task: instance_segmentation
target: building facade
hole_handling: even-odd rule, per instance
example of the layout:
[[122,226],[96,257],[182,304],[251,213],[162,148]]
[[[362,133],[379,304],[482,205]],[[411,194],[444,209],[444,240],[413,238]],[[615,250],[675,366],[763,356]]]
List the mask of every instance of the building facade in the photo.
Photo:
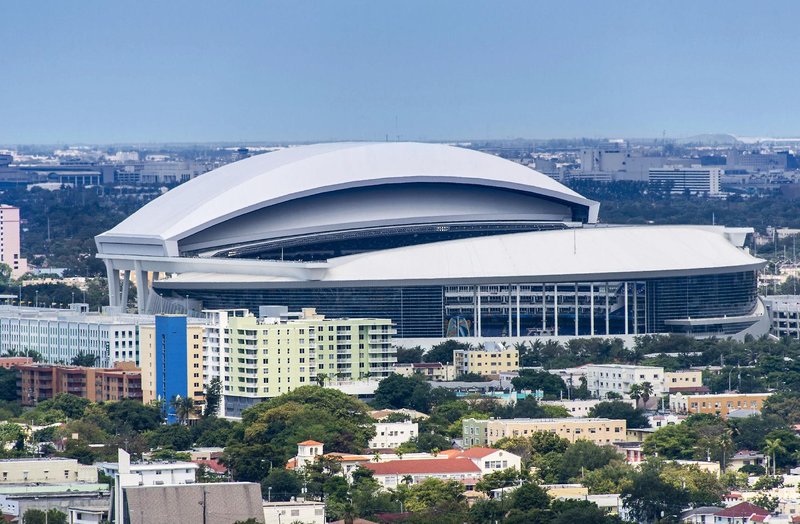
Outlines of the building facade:
[[123,362],[110,369],[40,364],[31,364],[15,366],[18,371],[17,388],[23,406],[32,406],[40,401],[54,398],[62,392],[88,399],[94,402],[114,401],[128,399],[142,401],[143,396],[141,371],[132,363]]
[[624,398],[630,398],[630,391],[632,386],[649,382],[653,390],[650,398],[657,398],[664,393],[664,369],[660,367],[616,364],[589,364],[585,366],[588,387],[592,394],[600,398],[607,398],[609,393],[620,395]]
[[755,412],[761,412],[765,400],[769,397],[771,393],[732,393],[697,395],[685,395],[681,393],[670,395],[670,409],[674,412],[684,414],[695,414],[699,413],[716,415],[726,419],[731,412],[741,410],[747,410]]
[[703,387],[702,375],[702,371],[698,370],[676,370],[678,371],[664,373],[664,389],[666,392],[670,392],[674,390],[690,390]]
[[157,315],[154,326],[141,326],[141,354],[143,401],[148,403],[154,400],[164,400],[167,421],[173,422],[177,420],[172,402],[176,397],[193,399],[198,408],[205,402],[203,368],[203,338],[205,327],[201,322],[190,322],[185,315]]
[[72,304],[68,310],[30,307],[0,306],[0,351],[7,353],[12,350],[32,350],[38,352],[46,363],[65,363],[82,353],[96,357],[96,366],[108,368],[115,362],[130,362],[139,363],[139,326],[154,323],[153,315],[103,314],[89,312],[87,304]]
[[0,206],[0,262],[9,266],[12,278],[17,279],[28,271],[27,264],[27,259],[21,257],[20,214],[19,208],[4,204]]
[[77,482],[96,483],[98,478],[98,469],[94,466],[81,464],[75,459],[54,457],[45,459],[8,459],[0,460],[0,485],[21,484],[64,484]]
[[671,194],[686,194],[716,196],[720,194],[720,178],[722,174],[722,169],[706,167],[674,167],[667,166],[660,168],[649,168],[649,181],[651,185],[658,185],[665,188],[669,187]]
[[381,379],[391,374],[396,358],[396,350],[391,343],[395,331],[390,319],[354,318],[331,319],[317,314],[312,308],[290,314],[287,307],[272,306],[261,309],[262,315],[258,317],[245,311],[207,311],[208,321],[205,331],[207,346],[204,363],[205,380],[209,381],[214,377],[220,377],[224,398],[223,415],[238,417],[244,409],[262,400],[280,395],[301,386],[373,378]]
[[519,371],[519,351],[513,347],[507,347],[499,343],[491,343],[487,342],[480,347],[454,351],[453,356],[456,375],[471,373],[481,375],[498,375],[505,372]]
[[598,445],[609,445],[626,439],[626,421],[601,418],[564,418],[562,419],[464,419],[463,424],[463,439],[465,447],[479,446],[484,447],[494,445],[498,440],[508,437],[525,437],[540,431],[553,433],[572,442],[582,439],[591,441]]
[[368,445],[370,449],[394,449],[398,447],[402,444],[418,436],[419,430],[417,422],[404,421],[406,422],[379,422],[375,423],[376,435],[370,440]]
[[770,329],[771,333],[778,337],[786,337],[800,339],[800,297],[793,295],[776,295],[764,297],[764,299],[770,319]]
[[450,381],[455,380],[456,374],[455,366],[443,364],[438,363],[396,363],[393,368],[393,372],[402,376],[408,377],[415,374],[420,375],[432,381]]
[[[601,399],[592,399],[588,400],[553,400],[555,401],[545,400],[538,402],[543,405],[547,405],[563,407],[572,417],[588,417],[591,410],[598,404],[605,401]],[[628,403],[633,407],[635,407],[635,401],[628,399],[626,400],[622,400],[620,401]]]

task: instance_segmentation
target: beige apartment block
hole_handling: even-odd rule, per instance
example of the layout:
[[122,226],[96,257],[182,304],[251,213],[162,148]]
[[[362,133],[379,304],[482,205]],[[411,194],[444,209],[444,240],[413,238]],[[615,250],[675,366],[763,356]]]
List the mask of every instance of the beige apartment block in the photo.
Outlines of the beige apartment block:
[[486,343],[481,347],[464,350],[455,350],[453,356],[456,375],[471,373],[482,375],[497,375],[502,372],[519,371],[519,351],[512,347],[506,347],[502,344],[496,343]]
[[76,459],[62,458],[48,458],[46,459],[10,459],[0,460],[0,485],[11,484],[59,484],[77,482],[96,483],[98,479],[97,467],[79,464]]
[[687,414],[702,413],[716,415],[726,419],[731,412],[739,410],[748,410],[760,412],[766,399],[771,393],[751,393],[747,394],[735,393],[696,395],[685,395],[681,393],[670,395],[670,408],[673,412]]
[[491,446],[504,437],[528,437],[537,432],[543,431],[553,433],[572,442],[582,439],[591,441],[598,445],[609,445],[615,442],[626,440],[626,421],[601,418],[569,418],[547,419],[477,419],[472,418],[463,420],[463,438],[465,447],[482,446]]

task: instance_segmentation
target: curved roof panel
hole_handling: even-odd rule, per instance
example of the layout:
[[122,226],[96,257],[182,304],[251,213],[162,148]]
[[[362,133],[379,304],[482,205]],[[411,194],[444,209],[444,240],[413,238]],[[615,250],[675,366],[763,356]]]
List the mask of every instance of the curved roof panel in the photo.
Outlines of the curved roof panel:
[[657,278],[735,272],[760,269],[765,265],[764,261],[733,245],[726,237],[726,229],[721,227],[667,226],[617,226],[510,234],[433,243],[372,252],[330,259],[318,280],[309,281],[261,276],[187,273],[156,284],[160,287],[214,288],[220,285],[227,287],[289,287],[295,285],[377,285],[381,283],[424,284],[445,284],[455,282],[491,283],[514,282],[567,282],[610,279]]
[[347,189],[410,183],[440,183],[482,186],[528,194],[577,209],[582,209],[587,221],[595,222],[599,204],[587,199],[545,175],[513,162],[472,150],[437,144],[411,143],[334,143],[289,148],[271,153],[259,155],[221,167],[183,184],[151,202],[97,239],[100,252],[114,252],[103,248],[103,244],[122,243],[163,244],[167,255],[177,255],[177,241],[233,219],[264,208],[314,195],[325,194]]

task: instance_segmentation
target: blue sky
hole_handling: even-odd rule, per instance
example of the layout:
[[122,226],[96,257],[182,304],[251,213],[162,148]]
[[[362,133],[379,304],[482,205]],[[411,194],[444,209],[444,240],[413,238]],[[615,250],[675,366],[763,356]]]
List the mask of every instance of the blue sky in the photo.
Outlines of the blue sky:
[[263,141],[307,141],[393,138],[432,140],[483,138],[628,137],[684,136],[721,132],[752,136],[800,136],[799,2],[784,1],[551,1],[303,1],[57,1],[5,2],[0,13],[0,143]]

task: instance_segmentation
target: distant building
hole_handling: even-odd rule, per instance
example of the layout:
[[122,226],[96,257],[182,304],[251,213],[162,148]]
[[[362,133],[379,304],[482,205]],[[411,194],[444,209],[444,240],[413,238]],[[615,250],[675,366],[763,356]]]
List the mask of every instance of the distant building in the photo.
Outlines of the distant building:
[[453,351],[454,366],[457,375],[472,373],[480,375],[498,375],[503,372],[519,371],[519,351],[513,347],[507,347],[500,343],[486,342],[480,347]]
[[626,421],[601,418],[582,418],[536,419],[525,418],[513,419],[470,419],[463,420],[463,442],[465,447],[482,446],[492,446],[500,439],[508,437],[528,437],[534,433],[540,431],[551,432],[572,442],[582,439],[591,441],[599,445],[608,445],[626,439]]
[[153,324],[153,316],[111,313],[89,313],[87,304],[70,304],[70,310],[32,307],[0,306],[0,351],[4,353],[22,348],[38,352],[47,363],[69,362],[74,357],[84,353],[94,356],[98,367],[109,368],[115,362],[139,362],[139,324]]
[[142,401],[142,376],[140,370],[132,363],[120,363],[113,368],[108,369],[31,363],[16,366],[19,376],[17,380],[18,392],[22,405],[31,406],[40,401],[51,399],[61,393],[66,393],[88,399],[94,402],[114,401],[126,399]]
[[109,503],[109,485],[104,483],[73,483],[54,484],[30,484],[0,485],[0,511],[8,522],[20,522],[25,512],[31,509],[46,511],[50,509],[55,509],[68,514],[70,507],[77,506],[85,508],[95,508],[99,510],[107,510]]
[[[568,413],[573,417],[588,417],[591,410],[598,404],[602,402],[608,402],[604,399],[591,399],[589,400],[570,400],[540,401],[540,404],[545,405],[557,406],[565,408]],[[635,401],[627,399],[629,400],[621,400],[621,402],[627,403],[634,407],[635,407]]]
[[670,395],[670,408],[673,412],[687,414],[695,414],[699,413],[717,415],[725,419],[732,413],[739,410],[752,410],[759,413],[762,409],[764,401],[769,397],[771,393],[733,393],[698,395],[685,395],[681,393]]
[[800,339],[800,296],[792,295],[774,295],[764,297],[764,301],[766,305],[770,320],[770,327],[771,333],[778,337],[787,337]]
[[301,522],[305,524],[325,524],[325,503],[318,501],[310,501],[292,498],[294,500],[283,502],[273,502],[263,501],[264,520],[265,524],[287,524],[295,522]]
[[52,457],[44,459],[8,459],[0,460],[0,485],[23,484],[65,484],[77,482],[96,483],[98,479],[98,471],[95,466],[79,464],[76,459]]
[[630,399],[630,390],[633,385],[640,385],[646,381],[652,385],[653,391],[650,398],[657,399],[664,391],[664,379],[665,375],[663,367],[615,364],[589,364],[581,368],[585,371],[589,389],[591,393],[599,398],[605,398],[611,393]]
[[28,365],[33,364],[33,359],[30,357],[0,357],[0,367],[7,369],[22,365]]
[[368,445],[370,449],[394,449],[398,447],[402,444],[418,436],[419,432],[418,424],[414,422],[407,421],[403,422],[379,422],[375,424],[376,436],[371,439]]
[[416,374],[421,375],[426,378],[433,381],[452,381],[456,378],[455,366],[442,364],[443,363],[397,363],[394,365],[393,372],[406,377]]
[[144,486],[128,485],[122,488],[124,503],[123,507],[125,524],[149,524],[160,522],[175,524],[228,524],[250,520],[262,522],[264,514],[260,485],[256,483],[243,482],[211,483],[155,486]]
[[15,280],[27,272],[27,259],[21,257],[20,213],[19,208],[8,205],[0,205],[0,262],[8,265],[11,269],[11,275]]
[[443,480],[456,480],[468,484],[471,479],[473,486],[481,476],[481,469],[471,460],[467,458],[455,458],[451,459],[431,460],[426,459],[420,460],[394,460],[386,462],[373,462],[362,465],[373,472],[375,480],[385,489],[395,489],[403,484],[405,479],[409,478],[411,484],[420,483],[427,479],[432,478]]
[[664,389],[668,392],[673,392],[684,391],[703,388],[702,371],[698,370],[679,370],[677,371],[664,373]]
[[717,196],[721,194],[720,185],[721,169],[710,167],[672,167],[668,166],[661,168],[649,168],[649,181],[651,185],[657,185],[664,188],[669,188],[671,194],[682,194],[686,193],[697,195]]
[[[192,462],[161,462],[135,463],[129,464],[129,473],[136,481],[136,485],[145,486],[176,485],[191,484],[195,483],[198,465]],[[111,462],[101,462],[96,464],[98,470],[111,477],[119,476],[120,471],[120,464]]]

